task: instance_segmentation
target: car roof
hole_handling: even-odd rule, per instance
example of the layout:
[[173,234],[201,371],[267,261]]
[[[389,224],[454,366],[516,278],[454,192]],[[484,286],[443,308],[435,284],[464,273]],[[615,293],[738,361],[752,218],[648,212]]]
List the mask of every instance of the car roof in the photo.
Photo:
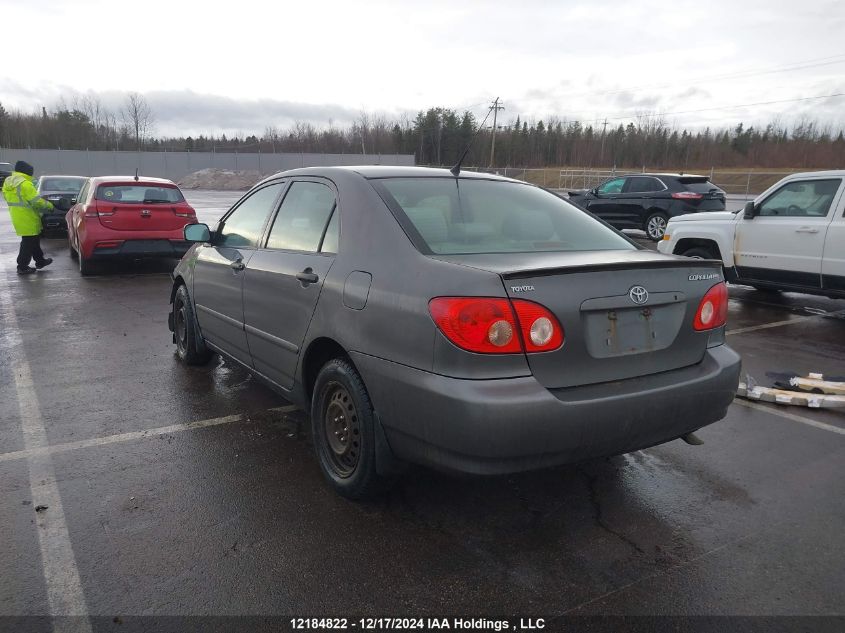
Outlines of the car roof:
[[163,184],[175,186],[174,182],[168,179],[142,176],[137,177],[133,176],[99,176],[91,178],[92,185],[97,185],[106,183],[127,184],[136,184],[140,185],[149,184]]
[[85,176],[69,175],[53,174],[42,174],[39,178],[68,178],[84,180],[88,178]]
[[[290,176],[302,175],[329,176],[340,173],[354,173],[368,179],[391,178],[405,177],[409,178],[424,177],[445,177],[454,178],[453,174],[447,168],[441,168],[410,166],[366,165],[359,166],[334,166],[299,168],[274,174],[271,179],[281,175]],[[493,174],[465,170],[461,170],[459,178],[488,179],[522,183],[523,182]]]
[[624,177],[639,176],[668,177],[677,178],[681,177],[700,178],[709,178],[709,176],[705,175],[689,173],[672,173],[668,172],[662,173],[653,172],[643,173],[638,172],[625,174]]

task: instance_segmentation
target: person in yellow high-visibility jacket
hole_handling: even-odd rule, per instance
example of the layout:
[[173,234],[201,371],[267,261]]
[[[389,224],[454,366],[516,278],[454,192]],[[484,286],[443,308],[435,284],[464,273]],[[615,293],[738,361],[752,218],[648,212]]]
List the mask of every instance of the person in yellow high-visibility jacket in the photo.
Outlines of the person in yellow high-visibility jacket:
[[[33,273],[52,263],[52,258],[45,257],[40,245],[40,236],[42,229],[41,214],[53,209],[53,205],[39,196],[33,182],[34,167],[24,161],[18,161],[15,165],[13,173],[3,183],[2,192],[8,206],[14,228],[21,241],[17,264],[17,271],[20,275]],[[29,265],[34,258],[35,268]]]

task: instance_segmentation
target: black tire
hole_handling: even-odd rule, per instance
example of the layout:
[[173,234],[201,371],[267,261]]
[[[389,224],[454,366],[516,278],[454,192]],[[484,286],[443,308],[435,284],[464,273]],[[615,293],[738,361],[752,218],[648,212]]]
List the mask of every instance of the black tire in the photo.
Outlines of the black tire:
[[319,372],[314,386],[311,410],[312,436],[319,465],[328,482],[340,495],[355,500],[372,498],[385,491],[390,482],[377,473],[374,428],[374,411],[366,388],[358,372],[347,359],[337,358],[327,362]]
[[70,236],[70,234],[68,234],[68,240],[69,252],[72,259],[77,259],[78,257],[78,253],[73,241]]
[[649,239],[656,242],[663,239],[668,221],[668,217],[665,213],[659,212],[655,212],[650,214],[649,214],[644,223],[643,229]]
[[207,363],[211,358],[213,354],[207,347],[199,334],[194,310],[185,284],[180,284],[174,297],[172,311],[172,317],[177,356],[183,362],[189,365],[202,365]]
[[716,254],[709,249],[705,247],[694,247],[687,250],[680,254],[684,256],[699,259],[720,259]]
[[90,260],[86,259],[81,251],[77,251],[77,256],[79,271],[82,276],[87,276],[92,275],[95,271],[94,264]]

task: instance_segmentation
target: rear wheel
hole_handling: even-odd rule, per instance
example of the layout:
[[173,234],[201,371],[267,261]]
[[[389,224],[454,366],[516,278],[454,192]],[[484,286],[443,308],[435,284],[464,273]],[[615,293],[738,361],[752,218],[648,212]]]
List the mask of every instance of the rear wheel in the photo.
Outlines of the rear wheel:
[[650,214],[646,219],[644,225],[644,229],[648,237],[653,241],[661,241],[665,233],[668,221],[668,217],[663,212],[656,212]]
[[83,276],[87,276],[94,273],[94,265],[89,259],[85,258],[81,250],[77,251],[77,257],[80,274]]
[[352,499],[370,498],[385,490],[387,480],[379,475],[376,468],[376,458],[374,428],[374,411],[362,379],[352,364],[347,359],[337,358],[327,362],[319,372],[314,387],[311,410],[312,435],[319,464],[328,482],[339,494]]
[[178,288],[173,300],[172,317],[174,334],[177,350],[177,356],[188,365],[200,365],[208,362],[213,354],[207,347],[199,334],[192,305],[186,287],[183,283]]
[[71,258],[75,259],[78,257],[78,253],[76,248],[70,235],[69,233],[68,235],[68,243],[69,251]]

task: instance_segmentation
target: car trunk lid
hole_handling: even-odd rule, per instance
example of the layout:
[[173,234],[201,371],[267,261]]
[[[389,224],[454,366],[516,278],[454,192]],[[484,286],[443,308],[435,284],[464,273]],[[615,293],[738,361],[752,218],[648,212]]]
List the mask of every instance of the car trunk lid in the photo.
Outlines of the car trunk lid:
[[465,256],[442,258],[500,274],[508,296],[537,302],[553,312],[564,329],[565,339],[563,346],[554,351],[527,355],[530,368],[539,382],[548,388],[561,388],[626,379],[691,366],[701,361],[708,345],[710,333],[694,331],[693,321],[700,302],[707,290],[722,280],[720,265],[716,262],[669,257],[647,251],[594,251],[575,253],[508,254],[492,256]]
[[167,231],[178,230],[195,219],[195,212],[185,201],[177,186],[155,183],[132,182],[130,183],[113,183],[103,184],[98,187],[95,198],[97,213],[101,224],[110,229],[126,231]]

